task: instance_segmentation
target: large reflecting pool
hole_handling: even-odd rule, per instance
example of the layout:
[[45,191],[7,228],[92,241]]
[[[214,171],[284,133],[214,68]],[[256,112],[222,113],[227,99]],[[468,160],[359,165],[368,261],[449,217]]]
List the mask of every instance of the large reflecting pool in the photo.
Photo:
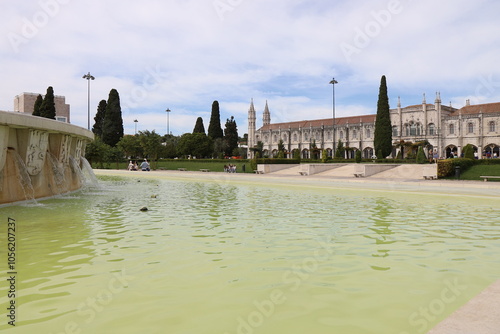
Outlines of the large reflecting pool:
[[223,334],[246,333],[272,334],[287,333],[341,334],[360,333],[423,333],[500,277],[500,218],[497,213],[498,200],[489,198],[318,188],[289,185],[257,185],[229,182],[143,178],[134,173],[131,177],[100,177],[100,188],[34,204],[0,208],[1,276],[7,279],[7,225],[9,216],[16,220],[17,319],[15,327],[9,326],[7,315],[9,281],[1,279],[0,300],[3,312],[0,329],[15,333],[218,333]]

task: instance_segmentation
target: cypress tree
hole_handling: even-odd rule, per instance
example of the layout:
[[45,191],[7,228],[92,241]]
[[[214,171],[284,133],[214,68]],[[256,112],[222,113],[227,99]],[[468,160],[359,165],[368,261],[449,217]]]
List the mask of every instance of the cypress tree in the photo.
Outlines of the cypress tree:
[[224,132],[224,138],[226,142],[226,155],[230,156],[233,155],[233,151],[238,147],[238,134],[236,121],[235,121],[233,116],[231,116],[231,118],[226,121]]
[[385,75],[382,75],[377,106],[377,111],[375,128],[374,141],[374,148],[378,158],[382,159],[388,156],[392,153],[392,128],[391,124],[390,115],[389,101],[387,91],[386,79]]
[[92,131],[96,136],[101,137],[102,137],[103,125],[106,109],[107,104],[106,100],[101,100],[98,106],[96,114],[94,118],[95,122]]
[[47,92],[43,101],[40,108],[40,116],[51,119],[55,119],[56,113],[54,98],[54,93],[53,89],[50,85],[47,89]]
[[41,106],[43,102],[43,98],[41,94],[40,93],[37,97],[37,98],[34,105],[34,109],[32,115],[37,116],[41,116],[40,110],[41,112]]
[[208,136],[214,140],[218,138],[223,138],[223,131],[221,127],[220,120],[220,116],[219,105],[218,101],[214,101],[212,105],[212,109],[210,121],[208,129]]
[[109,94],[104,117],[102,129],[102,141],[110,146],[114,147],[124,135],[122,114],[121,110],[120,101],[119,95],[116,89],[112,89]]
[[192,133],[201,133],[206,134],[205,131],[205,130],[202,117],[198,117],[196,121],[196,123]]

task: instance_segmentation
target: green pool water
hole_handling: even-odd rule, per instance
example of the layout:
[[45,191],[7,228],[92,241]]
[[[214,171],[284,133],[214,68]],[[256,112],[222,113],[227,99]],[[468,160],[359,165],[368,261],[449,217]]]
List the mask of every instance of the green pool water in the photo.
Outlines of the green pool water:
[[[490,198],[336,189],[288,185],[256,185],[232,182],[143,178],[132,177],[100,177],[100,188],[33,204],[0,208],[0,266],[1,270],[0,303],[3,309],[0,330],[15,333],[187,333],[249,334],[312,333],[316,334],[387,333],[404,334],[425,332],[500,277],[500,219],[497,213],[498,199]],[[7,259],[7,226],[9,217],[16,220],[16,327],[8,325],[9,289]]]

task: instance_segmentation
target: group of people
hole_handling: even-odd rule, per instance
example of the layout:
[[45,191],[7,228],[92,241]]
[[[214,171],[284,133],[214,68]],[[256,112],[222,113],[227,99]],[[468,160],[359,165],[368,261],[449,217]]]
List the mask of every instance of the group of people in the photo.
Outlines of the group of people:
[[231,173],[236,173],[236,165],[230,164],[228,165],[224,165],[224,172]]
[[[146,158],[141,164],[140,167],[142,171],[150,171],[150,165]],[[127,169],[130,171],[137,171],[139,168],[136,162],[133,162],[132,160],[130,161]]]

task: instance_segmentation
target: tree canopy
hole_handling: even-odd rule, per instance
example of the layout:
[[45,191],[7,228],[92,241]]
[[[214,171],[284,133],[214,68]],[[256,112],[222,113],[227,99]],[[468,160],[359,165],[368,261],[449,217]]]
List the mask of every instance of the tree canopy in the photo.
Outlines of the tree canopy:
[[212,109],[210,121],[208,129],[208,133],[207,133],[210,138],[214,140],[218,138],[223,138],[224,135],[221,127],[220,116],[219,104],[218,101],[214,101],[212,105]]
[[375,126],[374,143],[375,154],[376,154],[378,158],[384,158],[388,156],[392,153],[392,127],[390,117],[390,111],[388,95],[387,90],[386,77],[382,75],[379,91],[376,120]]
[[224,138],[226,143],[225,152],[227,156],[231,156],[232,155],[234,150],[238,147],[238,136],[237,125],[235,120],[233,116],[231,116],[231,118],[226,121],[224,132]]
[[109,94],[102,128],[102,138],[103,142],[113,147],[117,144],[124,135],[123,122],[119,95],[116,89],[112,89]]
[[56,113],[54,98],[54,92],[53,87],[49,86],[47,90],[46,94],[40,107],[40,116],[51,119],[55,119]]
[[193,133],[201,133],[205,134],[205,130],[202,117],[198,117],[196,121],[195,128],[194,126]]
[[96,114],[94,118],[95,122],[92,131],[96,136],[102,137],[103,125],[106,109],[107,104],[106,100],[101,100],[97,108],[97,110]]
[[34,104],[34,109],[32,115],[37,116],[41,116],[41,106],[43,102],[43,98],[41,94],[39,94]]

